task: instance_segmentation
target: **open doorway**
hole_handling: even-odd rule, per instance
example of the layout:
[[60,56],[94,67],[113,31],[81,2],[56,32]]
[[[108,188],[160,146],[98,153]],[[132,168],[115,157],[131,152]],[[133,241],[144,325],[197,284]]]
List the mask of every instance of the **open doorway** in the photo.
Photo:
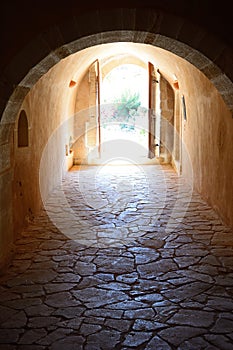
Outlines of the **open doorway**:
[[139,163],[143,163],[147,159],[148,151],[148,70],[135,64],[121,64],[114,68],[107,74],[103,78],[101,86],[101,93],[100,97],[101,105],[100,115],[101,135],[101,156],[102,160],[106,159],[115,158],[117,154],[125,154],[126,158],[129,156]]
[[[164,77],[165,84],[160,72],[150,61],[146,63],[136,58],[112,56],[101,60],[95,60],[89,67],[81,82],[75,109],[80,111],[83,106],[88,107],[76,116],[74,126],[74,137],[75,141],[72,147],[74,154],[74,164],[105,164],[113,161],[122,163],[124,160],[139,164],[154,164],[169,163],[173,152],[172,139],[168,134],[166,120],[173,115],[173,108],[168,109],[173,91],[172,86],[167,93],[169,83]],[[170,151],[165,150],[167,144]],[[173,129],[169,128],[171,134]]]

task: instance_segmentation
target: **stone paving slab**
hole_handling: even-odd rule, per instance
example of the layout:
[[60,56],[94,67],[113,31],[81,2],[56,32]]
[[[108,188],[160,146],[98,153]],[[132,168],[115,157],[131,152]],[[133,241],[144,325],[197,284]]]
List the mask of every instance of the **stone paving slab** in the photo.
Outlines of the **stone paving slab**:
[[5,274],[0,277],[0,349],[8,350],[66,350],[131,349],[196,350],[233,349],[233,233],[199,195],[192,190],[169,166],[148,165],[141,167],[75,167],[65,177],[61,187],[54,192],[42,212],[21,232],[16,241],[16,251],[12,262]]

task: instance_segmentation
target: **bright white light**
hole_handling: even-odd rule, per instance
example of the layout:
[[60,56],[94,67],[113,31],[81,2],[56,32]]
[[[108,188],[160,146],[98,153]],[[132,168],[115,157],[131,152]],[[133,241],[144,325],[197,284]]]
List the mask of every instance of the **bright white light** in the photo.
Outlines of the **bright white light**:
[[101,97],[102,103],[112,103],[115,99],[120,97],[123,91],[128,90],[134,93],[138,93],[140,98],[141,106],[148,108],[148,77],[147,70],[137,65],[133,64],[123,64],[111,70],[106,76],[103,81],[101,88]]
[[132,162],[131,161],[119,158],[119,159],[110,160],[107,164],[104,165],[107,165],[111,166],[120,165],[132,165]]

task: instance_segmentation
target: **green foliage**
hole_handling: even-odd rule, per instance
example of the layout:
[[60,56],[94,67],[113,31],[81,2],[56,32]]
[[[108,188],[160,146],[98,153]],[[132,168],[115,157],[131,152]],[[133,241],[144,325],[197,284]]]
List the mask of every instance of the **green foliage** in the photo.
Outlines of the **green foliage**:
[[131,91],[127,90],[122,93],[122,94],[119,98],[115,100],[116,108],[116,110],[113,116],[117,121],[122,121],[127,122],[131,119],[133,118],[137,111],[139,106],[141,105],[139,93],[132,93]]

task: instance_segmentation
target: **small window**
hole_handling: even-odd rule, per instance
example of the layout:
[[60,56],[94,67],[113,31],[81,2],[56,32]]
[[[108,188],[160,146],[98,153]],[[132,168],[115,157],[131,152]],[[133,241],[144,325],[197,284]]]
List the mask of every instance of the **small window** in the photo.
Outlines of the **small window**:
[[20,113],[20,115],[18,121],[18,147],[28,147],[29,143],[28,136],[28,121],[26,113],[23,109]]

